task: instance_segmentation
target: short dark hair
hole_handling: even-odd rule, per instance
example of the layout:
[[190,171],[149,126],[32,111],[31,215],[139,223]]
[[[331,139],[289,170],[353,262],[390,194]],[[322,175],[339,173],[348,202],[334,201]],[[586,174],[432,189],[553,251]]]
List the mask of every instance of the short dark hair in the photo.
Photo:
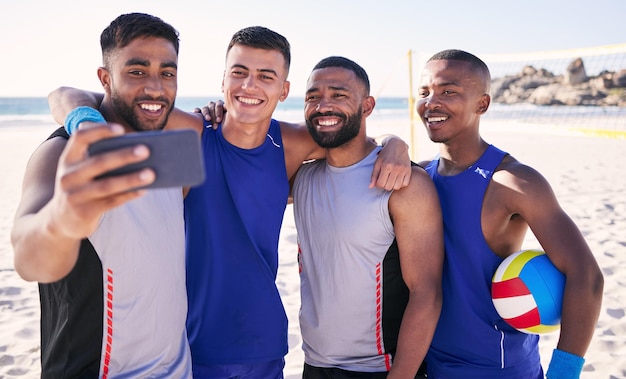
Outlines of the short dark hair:
[[336,67],[343,68],[352,71],[357,77],[361,81],[365,88],[366,94],[368,97],[370,94],[370,85],[369,78],[367,73],[360,65],[353,61],[347,58],[339,56],[330,56],[319,61],[315,66],[312,71],[325,68]]
[[104,64],[106,67],[109,54],[115,49],[125,47],[134,40],[138,38],[153,37],[163,38],[170,41],[174,46],[177,55],[179,51],[179,32],[169,24],[157,17],[143,13],[128,13],[119,16],[111,22],[109,26],[103,30],[100,37],[100,41]]
[[236,32],[232,37],[227,49],[227,55],[233,46],[239,45],[266,50],[278,50],[283,56],[285,61],[286,69],[289,70],[291,61],[290,46],[289,42],[285,37],[278,33],[265,27],[259,26],[250,26],[242,29]]
[[426,61],[429,62],[435,60],[454,60],[466,62],[471,64],[472,68],[482,73],[485,77],[489,83],[491,79],[490,71],[487,65],[481,59],[474,55],[468,52],[462,50],[454,49],[449,49],[438,52]]

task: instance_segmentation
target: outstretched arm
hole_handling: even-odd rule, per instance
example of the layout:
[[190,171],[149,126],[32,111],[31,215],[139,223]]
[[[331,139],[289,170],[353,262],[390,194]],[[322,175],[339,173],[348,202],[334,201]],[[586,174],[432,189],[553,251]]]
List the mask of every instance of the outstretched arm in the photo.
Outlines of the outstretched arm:
[[154,173],[150,170],[114,177],[95,180],[96,177],[112,169],[145,159],[149,154],[147,148],[129,148],[85,159],[88,145],[97,140],[123,134],[123,129],[118,125],[103,125],[98,127],[79,131],[68,140],[58,137],[46,141],[35,151],[27,166],[23,183],[22,194],[11,233],[11,239],[14,250],[14,262],[16,270],[22,278],[29,281],[52,282],[61,279],[71,271],[77,259],[80,240],[89,236],[95,230],[103,212],[141,195],[144,191],[131,190],[154,181]]

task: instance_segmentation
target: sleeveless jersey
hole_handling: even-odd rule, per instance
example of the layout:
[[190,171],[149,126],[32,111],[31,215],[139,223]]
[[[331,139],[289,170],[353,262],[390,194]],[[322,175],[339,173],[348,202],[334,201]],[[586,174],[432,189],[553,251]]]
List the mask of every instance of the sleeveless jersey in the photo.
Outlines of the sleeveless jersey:
[[[185,318],[187,308],[184,269],[184,230],[182,188],[150,190],[143,196],[111,210],[104,214],[97,229],[88,239],[81,242],[78,262],[70,274],[58,282],[40,285],[42,308],[42,377],[159,378],[174,377],[191,378],[191,358],[185,330]],[[64,131],[55,134],[68,138]]]
[[389,216],[388,203],[391,192],[367,187],[380,146],[363,160],[349,167],[334,167],[321,160],[303,165],[297,174],[293,188],[295,221],[298,234],[301,293],[300,323],[306,364],[318,367],[333,367],[351,371],[370,372],[388,371],[395,352],[401,319],[408,300],[408,290],[402,279],[394,229]]
[[221,124],[216,131],[211,127],[205,127],[202,138],[207,180],[202,185],[191,188],[185,200],[187,278],[189,309],[187,324],[194,366],[202,366],[251,363],[281,359],[287,354],[287,317],[275,282],[278,268],[278,243],[282,221],[288,198],[289,188],[279,123],[272,119],[267,137],[263,144],[253,149],[240,149],[224,139]]
[[496,168],[500,164],[506,153],[490,145],[478,161],[463,172],[454,176],[442,176],[437,173],[438,160],[431,161],[425,169],[433,179],[440,198],[444,224],[445,256],[442,287],[443,293],[443,304],[439,321],[426,359],[429,378],[517,378],[522,379],[543,378],[538,351],[538,336],[522,333],[509,326],[500,318],[491,301],[491,278],[502,260],[490,249],[484,237],[481,225],[481,215],[484,196]]

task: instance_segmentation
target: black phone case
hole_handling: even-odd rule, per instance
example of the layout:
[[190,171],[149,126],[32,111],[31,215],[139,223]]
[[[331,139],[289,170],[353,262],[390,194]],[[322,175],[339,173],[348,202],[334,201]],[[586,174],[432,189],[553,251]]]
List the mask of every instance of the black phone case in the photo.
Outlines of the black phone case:
[[185,187],[192,187],[203,183],[205,178],[204,161],[198,134],[194,130],[151,131],[132,133],[121,136],[104,139],[91,144],[88,149],[89,155],[94,155],[126,147],[134,146],[139,144],[146,145],[150,150],[150,155],[148,159],[113,170],[103,174],[99,178],[129,173],[148,167],[155,171],[156,177],[154,182],[142,188]]

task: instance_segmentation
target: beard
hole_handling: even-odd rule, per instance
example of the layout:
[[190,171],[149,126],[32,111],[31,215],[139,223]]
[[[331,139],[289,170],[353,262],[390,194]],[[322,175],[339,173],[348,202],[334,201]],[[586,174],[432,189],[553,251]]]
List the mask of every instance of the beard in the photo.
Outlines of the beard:
[[[170,104],[169,100],[163,97],[157,99],[151,98],[146,98],[136,99],[130,104],[125,102],[116,92],[111,92],[111,99],[112,105],[119,117],[129,126],[135,131],[139,132],[143,131],[158,130],[162,130],[166,125],[169,115],[173,109],[174,103]],[[145,101],[154,101],[157,100],[166,103],[166,113],[158,120],[144,120],[142,121],[134,111],[135,108],[138,102]]]
[[[359,134],[362,117],[362,107],[359,107],[356,113],[349,115],[329,112],[324,114],[320,113],[313,113],[306,121],[308,130],[315,142],[320,146],[324,148],[336,148],[352,140]],[[343,120],[343,126],[340,130],[332,132],[319,132],[313,122],[314,118],[322,116],[332,116],[337,117]]]

